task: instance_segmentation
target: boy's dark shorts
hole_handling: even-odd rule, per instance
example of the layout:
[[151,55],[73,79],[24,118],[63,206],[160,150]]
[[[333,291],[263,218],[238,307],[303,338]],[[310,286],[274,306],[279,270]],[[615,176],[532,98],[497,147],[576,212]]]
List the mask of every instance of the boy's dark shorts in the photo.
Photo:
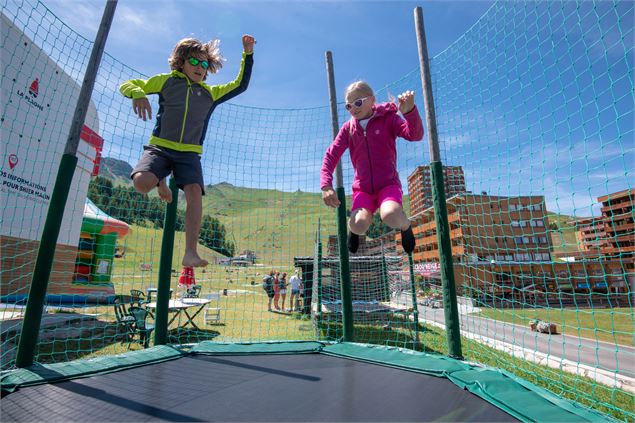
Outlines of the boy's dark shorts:
[[152,172],[160,181],[172,173],[178,188],[183,189],[184,185],[195,184],[199,184],[203,195],[205,195],[200,154],[193,152],[181,152],[153,145],[146,145],[141,158],[133,170],[130,175],[131,179],[137,172]]

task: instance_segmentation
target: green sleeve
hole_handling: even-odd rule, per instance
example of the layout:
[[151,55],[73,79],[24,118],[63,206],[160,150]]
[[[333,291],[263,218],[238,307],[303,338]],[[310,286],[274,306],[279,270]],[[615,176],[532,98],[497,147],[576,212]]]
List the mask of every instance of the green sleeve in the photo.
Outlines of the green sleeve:
[[139,79],[135,79],[127,81],[121,84],[120,88],[120,92],[126,97],[134,99],[143,98],[148,94],[155,94],[160,92],[164,84],[171,76],[171,74],[160,74],[152,77],[147,80]]
[[228,100],[245,91],[248,87],[253,65],[253,53],[249,54],[243,52],[239,72],[235,80],[223,85],[207,86],[208,90],[209,90],[215,103],[221,103]]

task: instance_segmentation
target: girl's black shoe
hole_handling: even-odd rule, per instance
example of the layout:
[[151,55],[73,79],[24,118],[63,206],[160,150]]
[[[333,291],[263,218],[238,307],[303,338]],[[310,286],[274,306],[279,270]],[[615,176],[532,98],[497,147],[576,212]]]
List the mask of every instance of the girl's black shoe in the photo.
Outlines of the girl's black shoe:
[[407,254],[411,254],[414,250],[416,242],[412,229],[411,225],[409,228],[404,231],[401,231],[401,235],[402,245],[404,250]]
[[359,236],[350,231],[348,232],[347,245],[348,249],[350,253],[356,253],[358,249],[359,245]]

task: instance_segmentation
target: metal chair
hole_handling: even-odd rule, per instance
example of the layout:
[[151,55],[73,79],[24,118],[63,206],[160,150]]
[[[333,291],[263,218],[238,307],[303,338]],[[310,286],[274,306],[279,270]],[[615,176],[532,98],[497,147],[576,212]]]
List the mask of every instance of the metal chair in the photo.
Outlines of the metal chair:
[[[134,319],[132,338],[132,342],[138,342],[144,346],[144,348],[148,348],[150,338],[155,326],[147,322],[148,316],[154,319],[154,315],[150,311],[145,308],[137,306],[131,306],[128,310],[129,313]],[[135,335],[139,335],[139,341],[134,341]]]
[[113,305],[116,319],[117,323],[117,332],[122,332],[126,336],[122,339],[121,344],[127,341],[129,346],[132,341],[134,330],[135,319],[126,309],[126,305],[124,301],[122,295],[117,295],[114,299]]
[[215,304],[210,303],[211,306],[207,306],[204,311],[204,318],[205,324],[212,325],[218,324],[222,324],[221,312],[222,310],[220,302],[220,298],[221,298],[219,294],[215,294]]
[[137,306],[141,307],[149,302],[146,298],[146,296],[144,292],[140,290],[135,289],[131,289],[130,291],[131,299],[131,303],[135,303],[138,305]]

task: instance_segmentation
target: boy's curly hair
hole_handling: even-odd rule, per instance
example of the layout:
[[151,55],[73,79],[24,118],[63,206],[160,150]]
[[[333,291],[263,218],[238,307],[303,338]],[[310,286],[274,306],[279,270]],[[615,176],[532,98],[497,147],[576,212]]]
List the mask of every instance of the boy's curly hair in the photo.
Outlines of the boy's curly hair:
[[192,56],[207,58],[206,59],[210,65],[203,79],[205,80],[207,76],[207,72],[215,73],[222,68],[224,59],[220,53],[220,40],[216,39],[205,43],[193,38],[186,38],[179,41],[174,48],[168,60],[170,66],[172,70],[177,70],[182,72],[185,61]]

